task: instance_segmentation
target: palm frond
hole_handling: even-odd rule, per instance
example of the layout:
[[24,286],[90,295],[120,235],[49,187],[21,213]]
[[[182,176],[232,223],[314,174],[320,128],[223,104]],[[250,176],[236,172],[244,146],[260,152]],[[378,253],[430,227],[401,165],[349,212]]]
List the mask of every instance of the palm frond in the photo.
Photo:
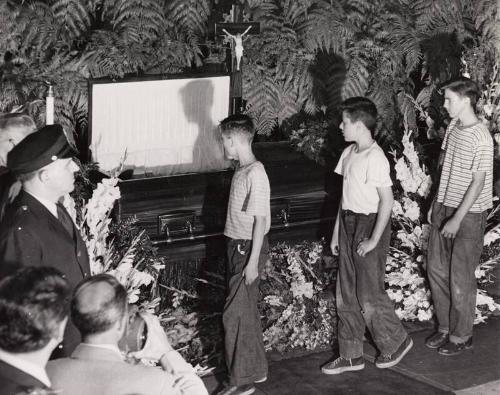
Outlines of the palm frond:
[[202,35],[206,33],[207,29],[207,21],[210,14],[210,0],[172,0],[167,2],[165,9],[166,17],[175,23],[180,29],[197,33]]
[[86,3],[78,0],[57,0],[52,3],[51,7],[56,24],[62,31],[67,32],[71,39],[78,37],[82,34],[87,31],[91,24],[91,16],[89,11],[86,6]]

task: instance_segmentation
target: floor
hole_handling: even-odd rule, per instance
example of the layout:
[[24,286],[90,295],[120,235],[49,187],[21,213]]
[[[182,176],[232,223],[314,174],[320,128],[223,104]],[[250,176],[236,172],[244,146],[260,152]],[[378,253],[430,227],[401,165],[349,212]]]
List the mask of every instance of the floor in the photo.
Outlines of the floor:
[[[338,395],[349,394],[402,394],[429,395],[438,394],[485,395],[500,394],[500,317],[492,317],[485,323],[475,327],[473,348],[458,356],[450,357],[441,356],[435,351],[425,347],[424,341],[433,331],[429,325],[421,324],[410,324],[407,329],[411,334],[414,344],[413,348],[397,366],[389,369],[377,369],[373,363],[375,349],[365,341],[365,369],[361,371],[344,373],[340,375],[328,376],[321,373],[320,366],[332,358],[332,352],[326,351],[288,358],[281,358],[275,354],[269,354],[270,364],[268,380],[264,383],[256,385],[257,389],[256,394],[268,394],[272,395],[291,394],[303,395],[314,394],[334,394]],[[211,394],[217,391],[224,378],[223,374],[203,378]]]

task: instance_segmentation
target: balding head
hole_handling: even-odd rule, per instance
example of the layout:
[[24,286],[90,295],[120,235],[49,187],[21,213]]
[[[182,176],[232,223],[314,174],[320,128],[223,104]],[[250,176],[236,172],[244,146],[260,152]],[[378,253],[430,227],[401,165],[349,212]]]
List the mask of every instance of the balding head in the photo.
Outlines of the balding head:
[[24,114],[18,113],[0,114],[0,166],[6,166],[7,162],[7,155],[12,149],[15,146],[27,136],[36,130],[36,126],[32,118]]
[[90,335],[97,335],[105,332],[112,328],[116,323],[121,321],[127,315],[127,293],[125,289],[114,276],[106,274],[100,274],[89,278],[80,283],[75,290],[71,305],[71,318],[74,324],[78,329],[83,337]]

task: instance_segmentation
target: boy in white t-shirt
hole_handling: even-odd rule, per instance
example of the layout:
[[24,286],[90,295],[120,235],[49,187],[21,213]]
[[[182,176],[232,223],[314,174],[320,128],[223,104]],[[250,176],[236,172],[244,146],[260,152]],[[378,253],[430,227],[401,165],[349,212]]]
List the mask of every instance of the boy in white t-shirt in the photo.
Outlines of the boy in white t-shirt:
[[363,350],[363,337],[367,326],[380,353],[375,363],[378,368],[386,368],[396,365],[412,347],[413,343],[395,313],[393,305],[385,291],[384,282],[386,260],[390,242],[390,220],[393,202],[389,163],[383,151],[374,140],[372,135],[376,126],[377,110],[373,102],[363,97],[355,97],[347,100],[342,104],[342,122],[340,126],[346,141],[353,143],[344,150],[337,165],[335,172],[343,176],[343,187],[342,198],[335,224],[331,244],[332,253],[340,254],[336,290],[336,297],[338,320],[339,357],[323,366],[322,371],[326,374],[337,374],[347,371],[360,370],[364,368]]

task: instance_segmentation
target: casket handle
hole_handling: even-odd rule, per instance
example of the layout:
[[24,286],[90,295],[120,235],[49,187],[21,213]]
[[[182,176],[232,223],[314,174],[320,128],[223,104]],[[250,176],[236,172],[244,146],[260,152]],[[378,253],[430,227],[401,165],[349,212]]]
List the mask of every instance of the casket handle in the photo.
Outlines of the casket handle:
[[280,216],[282,220],[285,227],[287,227],[289,226],[289,222],[288,221],[289,217],[288,210],[284,208],[282,209],[281,210],[279,216]]
[[162,230],[162,231],[167,237],[166,242],[167,240],[167,244],[168,243],[172,242],[172,238],[171,237],[169,228],[167,224],[165,224]]
[[190,239],[193,240],[194,238],[194,232],[193,234],[194,229],[192,223],[191,225],[191,221],[187,220],[186,223],[186,229]]
[[157,220],[157,235],[160,237],[166,237],[165,242],[170,243],[178,239],[179,237],[184,238],[186,234],[192,240],[196,237],[194,236],[196,225],[196,213],[192,210],[176,210],[158,215]]

